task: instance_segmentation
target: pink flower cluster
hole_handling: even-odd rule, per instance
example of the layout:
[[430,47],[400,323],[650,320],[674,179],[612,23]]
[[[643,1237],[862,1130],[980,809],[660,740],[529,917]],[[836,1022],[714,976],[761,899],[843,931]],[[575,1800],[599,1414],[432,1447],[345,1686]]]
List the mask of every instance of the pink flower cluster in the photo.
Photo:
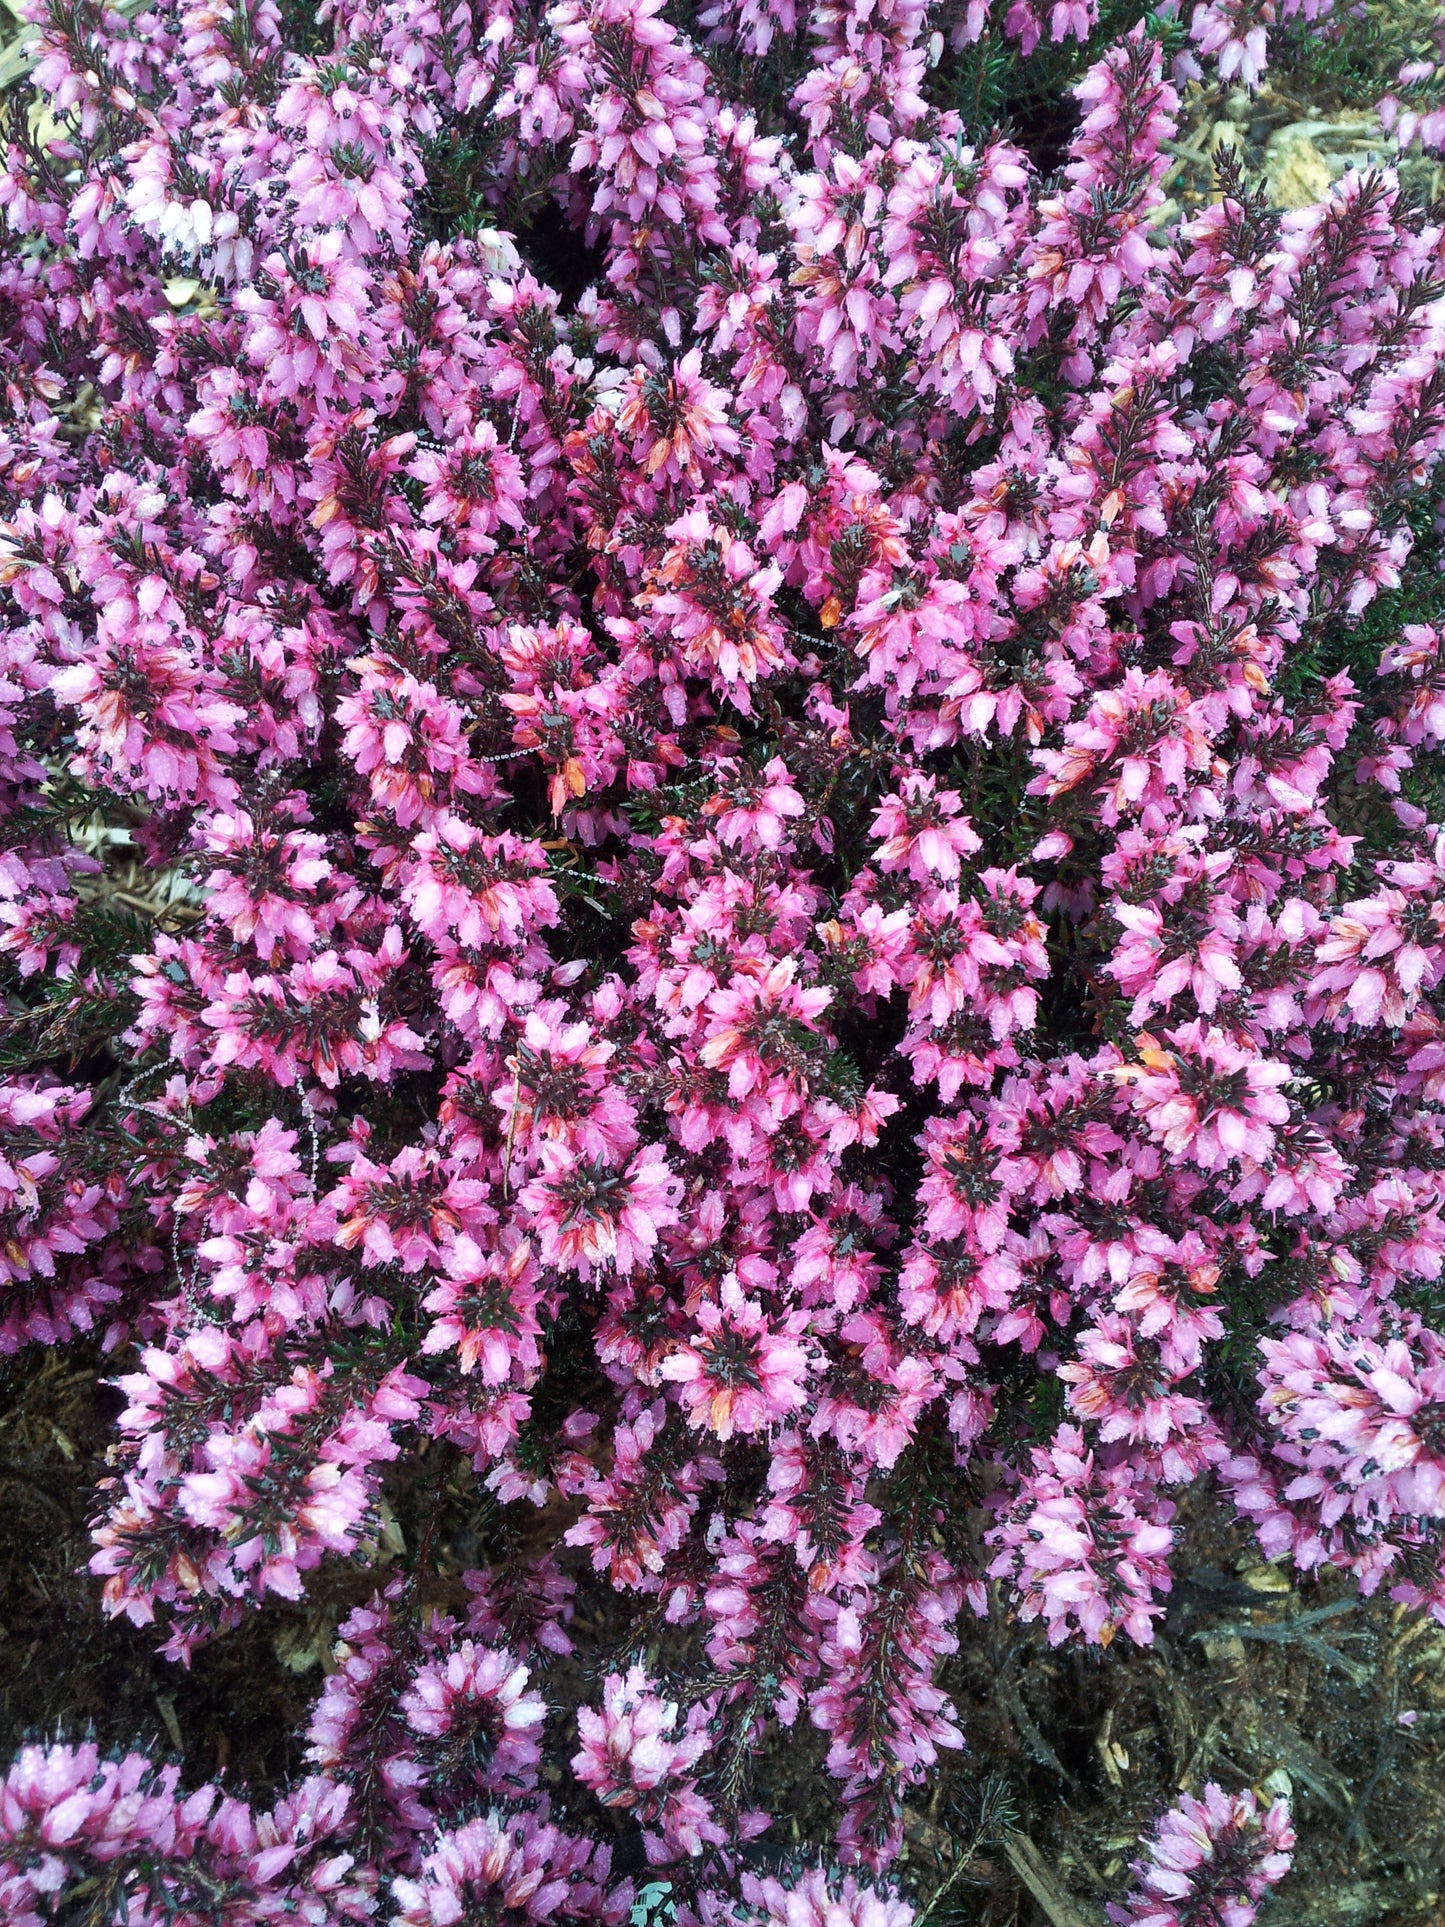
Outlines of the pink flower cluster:
[[[1348,176],[1326,202],[1282,216],[1238,184],[1173,228],[1160,221],[1179,98],[1144,24],[1091,60],[1059,176],[964,120],[949,79],[989,9],[909,0],[715,0],[686,32],[658,0],[335,0],[324,53],[301,53],[275,0],[137,14],[89,8],[37,19],[40,118],[12,117],[0,182],[0,278],[11,346],[0,430],[0,967],[5,971],[0,1349],[99,1333],[126,1398],[94,1529],[104,1600],[182,1659],[336,1562],[380,1566],[396,1491],[470,1480],[500,1521],[464,1617],[435,1608],[436,1526],[404,1543],[394,1583],[352,1615],[312,1722],[307,1841],[345,1832],[333,1918],[384,1881],[399,1922],[625,1918],[631,1895],[585,1832],[594,1797],[635,1823],[686,1911],[890,1927],[904,1904],[849,1877],[743,1887],[741,1846],[769,1822],[768,1747],[798,1722],[824,1736],[840,1861],[882,1876],[902,1845],[905,1802],[962,1743],[946,1667],[990,1591],[1053,1639],[1149,1641],[1167,1593],[1179,1492],[1205,1481],[1269,1552],[1445,1615],[1445,1338],[1430,1325],[1445,1252],[1445,683],[1438,626],[1389,615],[1424,542],[1445,435],[1444,228],[1384,170]],[[145,1770],[67,1752],[15,1768],[17,1919],[109,1853],[141,1854],[147,1907],[183,1917],[182,1859],[292,1904],[302,1807],[245,1821]],[[1014,3],[1008,35],[1088,36],[1091,6]],[[561,1668],[575,1588],[589,1597],[590,1683]],[[581,1751],[544,1733],[552,1678],[569,1680]]]
[[1251,1791],[1230,1795],[1211,1782],[1198,1799],[1187,1794],[1160,1818],[1152,1834],[1143,1841],[1148,1858],[1133,1865],[1137,1883],[1122,1905],[1110,1905],[1109,1916],[1120,1927],[1250,1927],[1262,1898],[1290,1869],[1294,1837],[1287,1802],[1278,1799],[1263,1812]]
[[625,1676],[613,1675],[606,1682],[600,1711],[584,1706],[577,1713],[582,1748],[571,1763],[577,1777],[604,1805],[632,1812],[645,1824],[643,1839],[649,1859],[665,1864],[683,1854],[700,1855],[705,1844],[724,1846],[729,1836],[715,1821],[709,1801],[699,1793],[691,1771],[709,1750],[712,1708],[702,1701],[694,1704],[680,1729],[678,1704],[663,1700],[642,1666],[633,1666]]
[[[572,1650],[562,1624],[570,1610],[571,1587],[549,1562],[526,1575],[530,1609],[523,1610],[479,1572],[466,1575],[473,1599],[465,1624],[442,1614],[421,1614],[405,1582],[398,1579],[342,1623],[334,1653],[336,1665],[312,1711],[307,1759],[351,1791],[353,1821],[375,1856],[415,1866],[417,1841],[478,1799],[517,1800],[537,1793],[545,1702],[529,1681],[539,1658]],[[529,1665],[502,1641],[510,1637],[529,1655]]]
[[344,1845],[349,1833],[346,1790],[319,1776],[304,1781],[271,1811],[258,1811],[210,1783],[183,1797],[175,1766],[157,1767],[141,1753],[103,1759],[90,1744],[25,1747],[0,1783],[0,1912],[13,1927],[34,1927],[67,1917],[67,1903],[88,1890],[93,1917],[139,1927],[251,1927],[297,1921],[312,1927],[369,1920],[376,1909],[375,1875]]

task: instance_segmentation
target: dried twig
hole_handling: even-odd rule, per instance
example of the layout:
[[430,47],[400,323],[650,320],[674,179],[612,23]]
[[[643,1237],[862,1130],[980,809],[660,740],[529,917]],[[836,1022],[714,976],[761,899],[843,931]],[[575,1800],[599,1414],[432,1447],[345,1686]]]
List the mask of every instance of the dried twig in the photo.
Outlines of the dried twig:
[[1003,1837],[1004,1850],[1017,1875],[1054,1927],[1095,1927],[1094,1919],[1086,1916],[1059,1884],[1055,1875],[1032,1841],[1023,1833],[1011,1832]]

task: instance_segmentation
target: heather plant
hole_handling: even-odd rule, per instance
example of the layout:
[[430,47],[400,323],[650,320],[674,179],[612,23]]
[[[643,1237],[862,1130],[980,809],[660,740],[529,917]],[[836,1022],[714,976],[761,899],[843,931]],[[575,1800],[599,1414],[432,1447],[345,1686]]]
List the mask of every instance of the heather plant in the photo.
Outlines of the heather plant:
[[1122,1927],[1249,1927],[1262,1897],[1288,1870],[1293,1837],[1285,1804],[1278,1800],[1262,1814],[1252,1792],[1229,1796],[1212,1782],[1198,1799],[1187,1795],[1162,1818],[1146,1844],[1148,1860],[1133,1867],[1138,1881],[1122,1906],[1110,1906],[1110,1919]]
[[[1055,1643],[1150,1642],[1169,1595],[1180,1500],[1204,1492],[1301,1573],[1331,1570],[1445,1623],[1445,1337],[1436,1329],[1445,1227],[1445,690],[1434,471],[1445,440],[1445,226],[1382,165],[1286,215],[1226,164],[1217,198],[1172,227],[1159,218],[1180,85],[1204,62],[1247,80],[1264,58],[1263,8],[1098,24],[1090,4],[723,0],[687,15],[656,0],[337,0],[318,24],[268,0],[114,10],[38,6],[33,92],[7,104],[0,240],[7,341],[0,477],[4,1225],[0,1347],[103,1342],[125,1404],[95,1510],[93,1570],[106,1602],[178,1661],[346,1566],[361,1576],[304,1737],[310,1774],[273,1808],[71,1738],[22,1752],[0,1790],[0,1889],[7,1920],[154,1921],[633,1922],[648,1909],[598,1831],[599,1806],[627,1820],[677,1922],[907,1927],[894,1876],[909,1798],[967,1741],[940,1671],[993,1596]],[[1288,1813],[1213,1786],[1159,1822],[1121,1921],[1242,1923],[1287,1862]],[[1058,174],[972,111],[968,81],[983,47],[1091,45]],[[768,1746],[795,1727],[824,1734],[835,1834],[825,1866],[779,1843]],[[103,853],[121,846],[166,892],[117,907]],[[459,1486],[485,1505],[486,1534],[453,1557],[446,1510]],[[409,1537],[391,1507],[402,1485],[427,1493]]]

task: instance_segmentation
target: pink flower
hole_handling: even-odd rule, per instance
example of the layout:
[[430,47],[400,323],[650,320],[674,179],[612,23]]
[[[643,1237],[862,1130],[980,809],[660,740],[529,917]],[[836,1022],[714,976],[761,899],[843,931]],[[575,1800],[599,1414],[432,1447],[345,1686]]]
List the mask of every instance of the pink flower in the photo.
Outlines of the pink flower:
[[508,1253],[484,1251],[474,1239],[462,1233],[451,1242],[446,1255],[446,1278],[423,1299],[423,1309],[436,1315],[421,1348],[428,1355],[457,1350],[459,1371],[465,1376],[478,1369],[485,1385],[503,1385],[515,1375],[526,1381],[541,1367],[541,1354],[536,1342],[542,1331],[536,1313],[541,1301],[529,1244],[525,1240]]
[[802,1407],[806,1400],[805,1381],[811,1365],[807,1351],[796,1340],[807,1318],[793,1313],[774,1324],[758,1300],[745,1299],[737,1277],[730,1275],[722,1281],[719,1303],[703,1302],[697,1309],[698,1338],[662,1361],[662,1376],[683,1386],[682,1399],[691,1424],[711,1430],[721,1440],[768,1429]]
[[[990,1584],[1052,1643],[1149,1642],[1170,1589],[1179,1491],[1247,1527],[1265,1553],[1445,1620],[1445,1343],[1422,1315],[1445,1273],[1445,831],[1435,820],[1445,717],[1441,624],[1390,620],[1431,606],[1440,460],[1439,227],[1389,169],[1348,170],[1319,204],[1270,213],[1227,165],[1202,200],[1176,141],[1180,91],[1260,84],[1276,42],[1323,26],[1334,0],[1201,0],[1170,56],[1147,21],[1117,36],[1093,0],[554,0],[333,0],[318,43],[289,4],[40,7],[32,48],[0,169],[6,403],[0,411],[0,935],[8,1075],[0,1084],[0,1355],[86,1338],[127,1360],[93,1528],[101,1601],[181,1661],[280,1597],[318,1625],[348,1566],[385,1567],[384,1591],[345,1616],[307,1728],[313,1774],[268,1809],[133,1755],[34,1746],[0,1774],[0,1917],[24,1923],[120,1910],[130,1927],[629,1925],[634,1890],[567,1821],[590,1790],[636,1827],[685,1927],[909,1927],[883,1877],[959,1728],[944,1667]],[[1120,1920],[1244,1927],[1287,1852],[1284,1823],[1212,1788],[1159,1822]],[[824,1733],[833,1847],[788,1883],[744,1875],[744,1847],[786,1804],[778,1734],[804,1713]],[[959,73],[1048,45],[1079,114],[1063,154],[985,132]],[[1439,50],[1401,70],[1382,114],[1399,141],[1445,142]],[[544,1701],[580,1727],[575,1760],[544,1740]],[[1317,643],[1352,626],[1349,669],[1316,675]]]
[[554,1919],[599,1919],[608,1927],[621,1927],[629,1889],[610,1902],[605,1885],[609,1863],[608,1850],[567,1834],[529,1814],[508,1816],[494,1812],[450,1829],[439,1829],[417,1875],[398,1878],[393,1885],[396,1927],[453,1927],[470,1909],[489,1908],[522,1922],[539,1924]]
[[716,817],[718,839],[723,845],[776,850],[781,846],[787,821],[806,815],[805,803],[789,779],[786,765],[777,757],[764,768],[760,782],[741,786],[731,794],[721,793],[704,806],[704,814]]
[[1275,1148],[1276,1128],[1290,1118],[1290,1104],[1279,1088],[1291,1080],[1288,1065],[1263,1058],[1231,1042],[1223,1032],[1195,1023],[1164,1034],[1175,1049],[1169,1052],[1146,1040],[1139,1065],[1122,1067],[1115,1075],[1132,1090],[1132,1105],[1153,1136],[1170,1155],[1184,1155],[1208,1172],[1245,1157],[1262,1164]]
[[545,1704],[537,1692],[528,1692],[529,1668],[516,1664],[512,1655],[463,1640],[444,1660],[422,1665],[397,1704],[410,1729],[432,1743],[431,1771],[444,1770],[451,1754],[474,1762],[482,1743],[490,1756],[478,1784],[495,1791],[532,1784],[541,1755],[534,1733],[546,1716]]
[[669,1167],[660,1146],[644,1146],[624,1170],[580,1158],[554,1139],[542,1146],[542,1173],[519,1193],[519,1202],[530,1214],[544,1261],[575,1271],[587,1282],[598,1270],[614,1270],[623,1277],[645,1262],[657,1245],[660,1229],[677,1222],[678,1179]]
[[704,1843],[721,1844],[728,1836],[712,1819],[710,1805],[698,1795],[690,1771],[709,1750],[709,1708],[695,1704],[679,1732],[677,1702],[662,1700],[643,1667],[634,1665],[625,1676],[612,1674],[605,1683],[601,1713],[585,1706],[578,1710],[578,1730],[584,1744],[571,1763],[578,1778],[605,1805],[630,1810],[647,1828],[661,1828],[661,1834],[645,1834],[653,1863],[671,1858],[679,1848],[692,1856],[701,1852]]
[[1050,1644],[1058,1644],[1076,1629],[1087,1642],[1107,1645],[1121,1628],[1139,1645],[1153,1642],[1153,1621],[1163,1613],[1153,1596],[1171,1585],[1165,1558],[1174,1539],[1169,1523],[1174,1508],[1125,1464],[1109,1472],[1100,1468],[1077,1429],[1065,1426],[1051,1448],[1031,1450],[1032,1468],[1022,1476],[1018,1495],[987,1536],[1002,1549],[989,1568],[992,1576],[1009,1579],[1016,1586],[1023,1620],[1045,1619]]
[[884,798],[872,823],[873,834],[886,838],[877,851],[878,866],[883,872],[904,869],[917,881],[924,882],[933,877],[950,884],[959,878],[962,861],[982,847],[967,818],[959,815],[961,799],[956,791],[936,791],[931,777],[909,776],[900,795]]
[[1410,876],[1408,889],[1384,887],[1375,897],[1354,902],[1330,923],[1328,936],[1315,947],[1320,966],[1310,984],[1311,995],[1327,997],[1330,1012],[1362,1026],[1383,1023],[1397,1030],[1412,1012],[1423,990],[1433,988],[1445,974],[1445,895],[1439,874],[1431,864],[1420,877]]
[[1191,1927],[1219,1921],[1225,1927],[1248,1927],[1269,1887],[1283,1879],[1289,1870],[1295,1841],[1288,1803],[1280,1798],[1262,1813],[1251,1791],[1230,1795],[1212,1781],[1205,1786],[1202,1799],[1185,1794],[1161,1818],[1152,1834],[1141,1841],[1149,1857],[1133,1866],[1137,1884],[1122,1905],[1109,1905],[1109,1917],[1121,1927]]
[[895,1894],[861,1885],[851,1873],[831,1882],[823,1869],[808,1869],[796,1883],[785,1886],[778,1880],[744,1873],[741,1884],[742,1896],[752,1910],[752,1919],[769,1927],[911,1927],[913,1909]]

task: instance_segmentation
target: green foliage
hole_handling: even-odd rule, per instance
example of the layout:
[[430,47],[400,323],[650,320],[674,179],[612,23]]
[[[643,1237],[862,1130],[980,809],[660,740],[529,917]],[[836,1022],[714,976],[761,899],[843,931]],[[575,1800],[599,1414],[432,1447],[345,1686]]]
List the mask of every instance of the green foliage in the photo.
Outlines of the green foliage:
[[1439,9],[1429,0],[1378,0],[1371,6],[1338,7],[1326,21],[1308,21],[1301,16],[1271,36],[1273,65],[1293,90],[1344,105],[1368,102],[1380,94],[1382,79],[1388,80],[1404,62],[1429,53]]
[[427,183],[421,208],[429,231],[437,240],[475,234],[479,228],[496,224],[497,210],[486,202],[485,183],[493,170],[491,158],[502,132],[494,118],[484,111],[468,117],[466,121],[449,124],[443,132],[420,142]]
[[[1102,0],[1097,28],[1083,46],[1071,38],[1057,44],[1046,36],[1031,55],[1024,58],[1018,42],[1004,35],[1001,25],[1003,10],[998,8],[978,41],[958,51],[946,50],[942,63],[943,97],[960,115],[970,138],[979,138],[995,127],[1027,149],[1044,172],[1051,172],[1059,163],[1078,118],[1071,91],[1084,71],[1114,42],[1141,21],[1138,0]],[[1166,65],[1188,41],[1187,21],[1151,10],[1142,16],[1146,32],[1162,42]]]
[[956,1787],[948,1797],[940,1835],[945,1843],[934,1854],[934,1883],[930,1889],[920,1880],[918,1884],[921,1898],[914,1927],[964,1927],[976,1918],[977,1896],[969,1880],[970,1865],[983,1850],[1002,1843],[1019,1822],[1014,1796],[1006,1779],[990,1771],[979,1780]]
[[285,44],[304,57],[318,57],[329,51],[335,39],[329,18],[323,18],[322,0],[279,0],[282,38]]
[[1334,612],[1318,618],[1306,629],[1304,646],[1287,660],[1276,683],[1278,693],[1293,707],[1310,685],[1347,670],[1359,688],[1367,690],[1373,684],[1381,653],[1410,623],[1445,623],[1445,547],[1434,523],[1445,504],[1436,490],[1415,492],[1406,498],[1401,512],[1412,533],[1412,548],[1398,587],[1381,591],[1357,618]]

